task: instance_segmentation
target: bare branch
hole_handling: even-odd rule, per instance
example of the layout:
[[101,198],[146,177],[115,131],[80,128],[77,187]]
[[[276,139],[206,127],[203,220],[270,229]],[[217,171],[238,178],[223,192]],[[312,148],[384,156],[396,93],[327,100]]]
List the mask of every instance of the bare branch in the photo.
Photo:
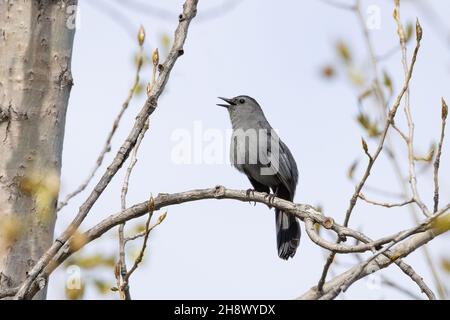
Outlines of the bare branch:
[[[345,280],[339,288],[333,290],[332,295],[337,294],[341,291],[345,292],[351,284],[355,282],[366,267],[379,256],[388,252],[393,246],[397,244],[401,241],[409,237],[415,233],[424,231],[428,227],[441,216],[447,213],[450,208],[449,204],[445,209],[439,211],[418,226],[411,229],[403,232],[396,237],[392,242],[392,243],[377,252],[371,257],[366,261],[360,264],[358,268],[354,271],[352,275]],[[433,294],[431,290],[422,288],[429,298],[430,299],[436,299],[435,295]],[[390,259],[396,260],[398,256],[395,256]]]
[[[398,261],[399,259],[407,256],[433,239],[444,232],[445,230],[430,229],[430,230],[420,233],[401,243],[391,252],[390,251],[384,252],[390,256],[379,255],[372,260],[367,264],[364,262],[337,276],[324,284],[323,289],[319,291],[317,287],[313,287],[298,299],[332,299],[340,293],[344,284],[350,279],[354,282],[368,275],[385,268]],[[414,279],[416,283],[420,284],[421,289],[430,296],[432,295],[421,277],[415,275]],[[443,210],[442,212],[448,211],[448,207],[447,210]]]
[[135,240],[139,238],[145,237],[147,233],[151,233],[156,227],[160,225],[163,221],[165,217],[166,213],[160,217],[164,217],[164,218],[158,219],[158,221],[153,225],[149,227],[148,232],[147,229],[132,236],[130,236],[125,238],[125,243]]
[[383,150],[384,144],[387,134],[402,100],[409,87],[409,83],[411,79],[420,46],[420,39],[418,39],[417,43],[411,63],[410,67],[407,73],[405,78],[403,87],[400,93],[397,97],[395,102],[389,113],[389,115],[385,123],[384,129],[377,149],[367,167],[363,177],[359,184],[357,185],[356,190],[350,202],[350,206],[347,211],[345,219],[344,225],[347,226],[353,209],[356,204],[359,195],[365,183],[370,175],[373,165]]
[[[124,232],[125,222],[119,226],[118,234],[119,232],[119,257],[120,273],[125,285],[118,288],[121,295],[127,300],[131,300],[131,295],[129,290],[128,281],[129,276],[127,270],[125,258],[125,246],[127,241],[124,236]],[[149,121],[147,120],[146,124],[143,129],[139,136],[137,143],[133,150],[132,155],[129,166],[127,169],[123,184],[121,198],[121,210],[126,210],[126,196],[128,191],[129,181],[132,171],[135,166],[137,162],[137,153],[140,145],[149,127]],[[151,213],[148,218],[148,225],[151,219]],[[145,237],[148,238],[147,232],[148,232],[146,227]]]
[[149,202],[149,207],[148,212],[149,210],[148,218],[146,222],[145,229],[145,233],[142,247],[138,256],[135,260],[135,261],[132,267],[127,273],[123,279],[124,285],[128,286],[130,276],[136,271],[139,265],[142,261],[144,256],[148,241],[148,238],[151,231],[164,220],[167,214],[168,213],[165,213],[161,216],[159,218],[157,223],[152,227],[150,227],[151,218],[152,218],[154,210],[154,200],[152,196]]
[[421,300],[421,297],[412,292],[406,288],[394,282],[386,277],[382,276],[381,277],[381,282],[382,284],[397,290],[402,293],[406,295],[415,300]]
[[[414,300],[421,300],[422,298],[418,295],[406,288],[391,280],[387,277],[381,274],[380,277],[381,281],[381,285],[382,284],[398,291],[408,296]],[[364,261],[360,255],[354,255],[358,262],[361,263]]]
[[0,291],[0,299],[9,298],[7,297],[12,297],[18,292],[18,288],[11,288],[9,289],[4,289]]
[[[125,252],[125,246],[126,242],[124,236],[125,222],[119,226],[118,234],[119,238],[119,259],[116,268],[120,269],[116,274],[116,279],[118,283],[118,290],[121,298],[127,300],[131,300],[131,296],[128,284],[126,281],[122,286],[120,283],[127,275],[127,270]],[[137,162],[137,152],[140,145],[145,134],[148,129],[148,119],[143,129],[138,138],[136,145],[132,151],[132,155],[128,169],[127,169],[123,184],[121,196],[121,210],[124,210],[126,207],[126,197],[128,190],[129,181],[131,174],[132,170]],[[145,29],[141,26],[138,37],[140,46],[140,55],[142,58],[143,52],[143,45],[145,38]]]
[[399,128],[398,127],[395,123],[393,123],[391,124],[392,128],[394,128],[401,137],[406,143],[409,143],[409,139],[407,135]]
[[[374,251],[378,248],[382,247],[382,245],[393,242],[400,236],[404,233],[401,232],[394,235],[387,236],[374,241],[370,239],[362,233],[355,231],[349,232],[350,229],[343,227],[342,226],[341,230],[341,234],[337,233],[343,238],[348,235],[352,234],[352,237],[358,240],[363,242],[363,244],[349,245],[343,245],[339,243],[333,243],[326,240],[318,234],[313,220],[309,218],[305,218],[305,228],[308,235],[311,240],[318,245],[323,248],[331,251],[337,253],[360,253],[368,251]],[[415,230],[411,233],[418,233],[418,230]],[[346,232],[342,232],[344,230]]]
[[[431,216],[428,209],[421,199],[417,189],[417,180],[415,166],[414,141],[414,130],[415,126],[413,120],[410,105],[410,91],[408,87],[405,93],[404,102],[405,106],[404,107],[408,125],[408,139],[406,140],[408,148],[409,168],[409,180],[414,200],[421,209],[425,216]],[[397,24],[397,30],[402,51],[402,64],[405,75],[406,78],[409,72],[407,58],[406,36],[400,17],[400,0],[395,0],[394,18]],[[416,33],[417,43],[420,43],[422,36],[422,29],[418,20],[416,21]]]
[[[124,285],[119,285],[118,288],[120,294],[123,299],[131,300],[131,296],[129,288],[129,283],[128,279],[137,267],[140,261],[135,263],[131,272],[127,272],[125,253],[125,246],[127,242],[124,235],[125,222],[119,226],[118,234],[119,232],[119,260],[118,262],[120,270],[120,275]],[[121,195],[121,209],[122,211],[126,209],[126,198],[128,191],[131,174],[137,162],[137,154],[140,146],[149,127],[149,119],[147,119],[144,127],[139,136],[136,144],[132,152],[132,156],[130,160],[130,163],[127,169],[124,180]],[[147,89],[147,95],[151,97],[152,91],[156,84],[156,76],[159,63],[159,55],[157,47],[152,55],[153,65],[152,80]],[[144,254],[149,231],[148,227],[152,216],[152,212],[150,212],[144,235],[145,239],[142,254]],[[143,38],[145,38],[145,33],[143,27],[141,27]],[[142,50],[143,39],[140,43]],[[116,280],[120,283],[120,279]],[[141,256],[140,260],[142,260]]]
[[439,202],[439,174],[440,162],[445,134],[446,122],[448,114],[448,107],[444,99],[442,97],[442,113],[441,117],[442,121],[440,138],[436,158],[434,164],[434,212],[438,212]]
[[[251,201],[268,205],[296,215],[299,218],[305,221],[310,220],[308,223],[308,234],[310,234],[312,223],[320,223],[326,229],[331,230],[342,237],[352,237],[367,245],[358,245],[360,250],[366,249],[375,252],[375,248],[393,241],[401,236],[409,235],[426,230],[433,227],[431,225],[424,223],[422,229],[410,229],[397,234],[374,241],[360,232],[348,228],[337,224],[330,218],[325,216],[309,205],[303,204],[297,204],[278,198],[269,199],[265,193],[256,192],[249,194],[245,191],[227,189],[221,186],[215,188],[195,190],[172,194],[159,194],[154,200],[154,210],[158,210],[164,207],[183,203],[208,199],[230,199],[245,202]],[[86,241],[80,245],[76,246],[71,243],[76,241],[76,237],[71,238],[45,268],[38,278],[47,278],[50,273],[63,262],[73,253],[80,249],[85,245],[100,237],[105,233],[118,225],[130,220],[144,215],[149,212],[150,201],[142,202],[116,214],[110,216],[99,223],[81,235]],[[416,274],[412,268],[401,260],[396,258],[395,263],[409,276],[416,282],[420,283],[420,277]],[[28,294],[31,295],[38,289],[35,281]],[[391,258],[390,252],[383,252],[383,255],[387,255]],[[312,236],[313,241],[318,237]],[[324,244],[323,240],[319,241]]]
[[405,206],[409,204],[414,203],[414,199],[412,199],[405,201],[401,203],[386,203],[369,200],[364,194],[360,193],[359,196],[359,198],[370,204],[377,206],[386,207],[386,208],[401,207]]
[[377,57],[375,53],[375,49],[372,43],[369,30],[367,26],[366,21],[361,10],[361,0],[356,0],[355,10],[354,11],[357,17],[362,30],[367,49],[369,54],[373,71],[373,76],[374,90],[376,97],[380,103],[384,108],[387,108],[387,102],[384,95],[379,77],[379,72],[378,68]]

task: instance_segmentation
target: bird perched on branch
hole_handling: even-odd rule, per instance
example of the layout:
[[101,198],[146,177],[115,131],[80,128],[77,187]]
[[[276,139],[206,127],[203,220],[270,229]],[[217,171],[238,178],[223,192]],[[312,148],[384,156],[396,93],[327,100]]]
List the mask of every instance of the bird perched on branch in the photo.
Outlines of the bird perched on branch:
[[[298,172],[296,162],[287,146],[282,142],[267,120],[260,106],[254,98],[243,95],[230,99],[218,97],[227,104],[217,104],[228,109],[233,131],[230,153],[231,164],[248,177],[255,191],[268,193],[273,192],[271,197],[276,196],[289,201],[293,200],[298,179]],[[286,260],[294,256],[300,241],[301,231],[298,221],[294,215],[276,209],[276,229],[278,253],[279,257]]]

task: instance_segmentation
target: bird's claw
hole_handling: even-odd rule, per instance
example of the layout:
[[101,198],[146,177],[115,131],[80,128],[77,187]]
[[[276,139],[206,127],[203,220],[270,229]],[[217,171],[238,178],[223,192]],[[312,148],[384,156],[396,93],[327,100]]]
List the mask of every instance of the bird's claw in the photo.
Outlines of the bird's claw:
[[[253,189],[248,189],[246,192],[246,194],[247,198],[254,197],[255,190]],[[254,206],[256,206],[256,201],[254,201]],[[248,202],[251,204],[251,201]]]
[[276,199],[276,194],[268,194],[264,197],[267,199],[268,203],[268,206],[271,210],[272,208],[271,204],[275,203],[274,202],[275,197]]

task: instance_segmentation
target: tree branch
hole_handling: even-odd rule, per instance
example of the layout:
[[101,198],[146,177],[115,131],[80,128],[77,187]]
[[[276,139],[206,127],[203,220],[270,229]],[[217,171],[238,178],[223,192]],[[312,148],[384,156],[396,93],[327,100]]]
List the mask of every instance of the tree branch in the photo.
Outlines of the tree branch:
[[[415,126],[413,121],[410,103],[410,93],[409,86],[405,93],[404,102],[404,109],[406,116],[408,127],[408,134],[406,142],[408,148],[409,170],[409,180],[414,201],[421,209],[425,216],[431,216],[428,209],[421,199],[417,189],[417,180],[415,166],[414,143],[414,132]],[[395,3],[394,18],[397,25],[397,30],[399,37],[402,54],[402,64],[405,77],[407,77],[409,71],[408,67],[407,58],[406,35],[400,19],[400,1],[396,0]],[[422,28],[418,20],[416,22],[416,35],[417,41],[419,44],[422,37]]]
[[[99,223],[80,236],[85,240],[82,244],[74,245],[77,240],[76,236],[71,237],[70,239],[52,260],[48,264],[38,278],[47,278],[53,270],[66,260],[69,256],[113,228],[125,222],[147,214],[151,209],[158,210],[164,207],[190,202],[211,199],[230,199],[245,202],[255,202],[265,204],[277,208],[295,215],[307,223],[308,236],[310,234],[313,223],[319,223],[325,228],[333,231],[342,237],[352,237],[364,243],[364,245],[355,245],[359,252],[371,250],[375,253],[375,248],[383,244],[389,243],[400,236],[406,233],[409,235],[425,230],[425,226],[421,230],[412,229],[401,232],[391,236],[374,241],[360,232],[348,228],[337,224],[331,218],[326,217],[311,206],[306,204],[296,204],[276,197],[272,199],[268,197],[266,193],[262,193],[256,192],[249,194],[245,191],[227,189],[221,186],[213,188],[194,190],[172,194],[159,194],[153,201],[153,205],[148,201],[133,206],[125,210],[110,216]],[[420,283],[420,277],[415,273],[413,269],[397,257],[393,259],[394,255],[389,252],[383,252],[383,255],[387,255],[393,261],[407,274],[414,280]],[[31,295],[39,288],[34,281],[27,295]],[[349,244],[348,246],[342,247],[342,251],[355,252]],[[319,240],[324,247],[328,246],[323,239]],[[311,237],[313,241],[318,239],[316,235]],[[332,249],[336,249],[335,244],[331,243]],[[438,215],[442,215],[441,211]]]
[[368,203],[377,206],[379,206],[387,208],[401,207],[414,203],[414,200],[412,199],[399,203],[385,203],[371,200],[367,198],[364,194],[360,193],[359,196],[359,198]]
[[[386,251],[391,257],[387,257],[383,255],[378,256],[367,264],[364,262],[337,276],[324,284],[322,290],[318,290],[317,286],[312,288],[301,296],[298,299],[333,299],[340,293],[344,284],[350,279],[354,282],[366,276],[389,266],[399,259],[407,256],[439,235],[446,231],[445,230],[431,229],[414,236],[398,245],[392,252]],[[421,289],[425,292],[431,295],[425,284],[421,278],[419,277],[415,283],[421,283]]]
[[442,112],[441,117],[442,121],[440,138],[436,158],[434,164],[434,211],[432,212],[437,212],[439,207],[439,174],[440,162],[445,134],[446,122],[448,114],[448,107],[444,99],[442,97]]

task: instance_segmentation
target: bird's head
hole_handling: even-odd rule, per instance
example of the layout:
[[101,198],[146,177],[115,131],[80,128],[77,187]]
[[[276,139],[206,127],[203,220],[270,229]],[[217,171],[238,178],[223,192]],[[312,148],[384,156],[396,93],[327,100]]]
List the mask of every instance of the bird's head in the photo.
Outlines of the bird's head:
[[251,112],[261,111],[261,108],[256,100],[248,96],[244,95],[241,95],[233,98],[226,98],[220,97],[218,98],[222,100],[227,103],[225,104],[216,104],[219,106],[227,108],[230,113]]

